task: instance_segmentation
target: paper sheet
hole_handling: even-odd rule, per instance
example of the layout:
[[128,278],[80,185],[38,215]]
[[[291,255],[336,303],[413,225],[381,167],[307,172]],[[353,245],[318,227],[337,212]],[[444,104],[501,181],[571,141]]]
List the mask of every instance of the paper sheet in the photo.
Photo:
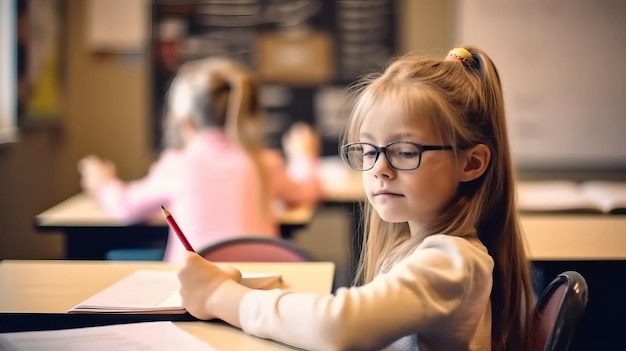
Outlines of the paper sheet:
[[[90,297],[68,311],[72,313],[96,312],[111,313],[129,313],[133,312],[146,313],[185,313],[179,293],[180,285],[177,275],[175,271],[168,271],[140,269],[135,271]],[[281,275],[272,273],[249,273],[243,272],[242,284],[254,289],[269,289],[279,287],[282,282]]]
[[180,296],[178,293],[179,287],[179,282],[175,272],[152,270],[138,270],[123,278],[74,307],[70,312],[95,312],[99,311],[106,312],[128,312],[132,311],[141,312],[175,312],[184,313]]
[[191,334],[179,328],[171,322],[145,322],[95,327],[91,327],[45,331],[8,333],[0,334],[0,350],[13,351],[79,351],[88,350],[95,351],[128,350],[156,351],[161,350],[211,351],[216,350]]

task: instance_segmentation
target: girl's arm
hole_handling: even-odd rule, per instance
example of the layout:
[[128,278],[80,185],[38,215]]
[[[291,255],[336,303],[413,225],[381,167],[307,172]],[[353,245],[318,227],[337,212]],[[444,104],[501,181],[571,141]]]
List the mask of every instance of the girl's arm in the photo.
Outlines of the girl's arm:
[[157,211],[160,205],[168,204],[175,187],[175,173],[179,159],[175,153],[166,151],[161,156],[151,167],[147,175],[143,178],[129,182],[124,182],[115,176],[108,179],[91,188],[84,188],[88,193],[93,196],[99,205],[108,213],[118,220],[126,222],[136,222],[147,219]]
[[[360,350],[381,348],[405,335],[432,332],[445,334],[456,321],[477,325],[487,309],[491,287],[491,273],[493,262],[485,251],[478,250],[461,242],[459,247],[445,238],[441,240],[425,240],[421,247],[387,273],[379,276],[372,282],[360,287],[342,288],[337,291],[336,295],[275,290],[250,290],[226,279],[210,292],[205,291],[194,297],[203,307],[199,316],[220,318],[256,336],[272,339],[307,349]],[[181,292],[197,291],[202,284],[191,285],[183,279]],[[449,237],[454,241],[466,239]]]
[[318,162],[320,153],[320,139],[315,129],[306,123],[298,122],[291,126],[283,136],[282,141],[283,148],[287,163],[278,152],[269,153],[267,160],[273,181],[273,186],[279,199],[288,205],[312,204],[320,200],[322,190],[319,178]]
[[313,204],[320,200],[322,193],[322,188],[319,176],[319,160],[315,157],[305,155],[301,155],[291,158],[287,164],[278,152],[270,151],[265,152],[265,163],[269,172],[270,181],[278,199],[288,205]]

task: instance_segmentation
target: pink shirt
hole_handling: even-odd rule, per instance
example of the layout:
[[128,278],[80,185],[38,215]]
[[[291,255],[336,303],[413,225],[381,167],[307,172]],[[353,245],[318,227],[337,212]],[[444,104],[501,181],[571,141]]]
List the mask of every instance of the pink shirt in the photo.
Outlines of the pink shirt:
[[[249,157],[240,148],[229,141],[221,130],[207,130],[200,133],[182,150],[166,150],[151,167],[147,176],[141,179],[126,183],[118,180],[107,183],[98,189],[95,194],[99,204],[117,219],[128,222],[139,222],[155,214],[163,204],[172,214],[192,245],[196,250],[225,239],[245,235],[279,236],[279,225],[272,209],[279,203],[290,205],[297,204],[312,204],[320,200],[321,188],[317,175],[317,160],[304,157],[285,164],[281,154],[276,151],[265,150],[261,156],[268,172],[269,198],[274,202],[260,205],[258,172]],[[185,249],[176,236],[170,232],[165,255],[165,261],[181,262]]]

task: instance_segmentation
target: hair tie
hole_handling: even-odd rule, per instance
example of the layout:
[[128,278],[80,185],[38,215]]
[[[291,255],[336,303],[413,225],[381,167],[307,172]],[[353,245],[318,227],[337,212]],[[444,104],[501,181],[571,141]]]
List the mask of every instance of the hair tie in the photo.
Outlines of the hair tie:
[[472,55],[470,51],[464,48],[454,48],[448,52],[448,54],[445,59],[445,60],[450,61],[456,61],[462,63],[468,62],[472,57]]

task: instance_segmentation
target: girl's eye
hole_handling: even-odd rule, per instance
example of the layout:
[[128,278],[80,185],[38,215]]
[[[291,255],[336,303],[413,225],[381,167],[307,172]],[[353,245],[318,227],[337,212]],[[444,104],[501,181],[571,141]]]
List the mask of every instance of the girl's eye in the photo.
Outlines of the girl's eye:
[[373,149],[371,150],[364,150],[363,153],[363,157],[371,158],[375,158],[377,154],[377,151]]
[[377,153],[377,150],[373,147],[371,145],[363,144],[361,147],[361,151],[364,158],[369,158],[376,157]]
[[418,152],[416,151],[402,151],[398,152],[398,155],[404,158],[414,158],[418,156]]
[[399,142],[391,145],[391,155],[398,158],[407,159],[413,159],[419,157],[420,151],[414,144],[408,143]]

